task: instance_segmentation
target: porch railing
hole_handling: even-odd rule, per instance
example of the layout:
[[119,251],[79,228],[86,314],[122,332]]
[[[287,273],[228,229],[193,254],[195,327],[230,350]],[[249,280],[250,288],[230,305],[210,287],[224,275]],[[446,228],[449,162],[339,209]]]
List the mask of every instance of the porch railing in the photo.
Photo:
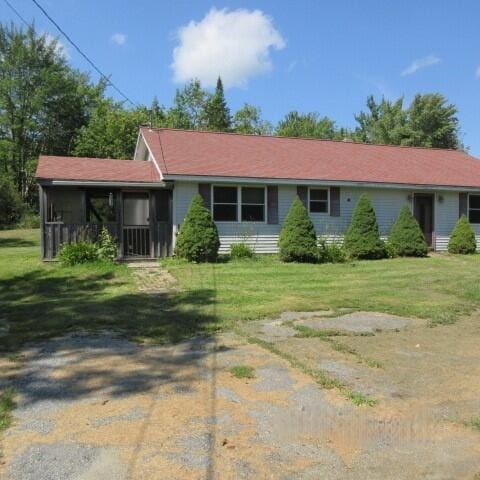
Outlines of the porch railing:
[[81,241],[96,241],[103,226],[105,226],[113,238],[118,241],[120,233],[120,229],[118,224],[68,224],[60,222],[49,222],[44,224],[43,239],[44,258],[49,259],[55,258],[63,244],[72,243],[77,243]]
[[150,256],[150,226],[123,226],[123,255],[126,257],[146,257]]

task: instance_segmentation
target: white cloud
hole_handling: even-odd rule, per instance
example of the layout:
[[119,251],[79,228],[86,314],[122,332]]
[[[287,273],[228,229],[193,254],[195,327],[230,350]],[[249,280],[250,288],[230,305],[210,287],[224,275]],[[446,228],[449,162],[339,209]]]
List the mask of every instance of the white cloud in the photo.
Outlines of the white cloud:
[[419,59],[414,60],[412,63],[401,72],[401,76],[405,76],[413,74],[419,70],[425,68],[435,65],[441,62],[440,58],[434,55],[429,55],[429,56]]
[[179,44],[174,48],[172,68],[174,73],[174,81],[180,83],[186,82],[193,78],[197,78],[206,86],[214,86],[219,74],[226,88],[234,86],[244,86],[250,77],[270,71],[272,67],[272,62],[270,56],[271,49],[279,50],[284,48],[285,42],[280,33],[274,28],[272,19],[259,10],[250,11],[245,9],[230,11],[226,9],[219,10],[212,8],[200,22],[191,21],[188,25],[180,27],[177,32]]
[[44,33],[45,40],[47,45],[49,45],[55,42],[56,42],[55,49],[56,53],[61,56],[68,60],[70,57],[69,51],[68,50],[64,43],[60,41],[58,37],[56,37],[51,34],[47,32]]
[[115,33],[110,37],[110,41],[115,44],[119,46],[122,46],[126,44],[127,40],[127,35],[123,33]]
[[475,74],[477,78],[480,78],[480,66],[478,66],[476,70]]

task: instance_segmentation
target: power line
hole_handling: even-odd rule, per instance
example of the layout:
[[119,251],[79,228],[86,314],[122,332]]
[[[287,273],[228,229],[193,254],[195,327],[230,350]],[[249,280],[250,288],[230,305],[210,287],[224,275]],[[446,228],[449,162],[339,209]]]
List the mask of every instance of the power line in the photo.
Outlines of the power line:
[[30,25],[25,19],[13,6],[8,0],[4,0],[4,2],[16,15],[27,27],[31,27],[31,23]]
[[92,67],[101,77],[104,81],[120,94],[124,99],[134,106],[139,106],[134,102],[115,85],[95,64],[80,48],[59,25],[48,13],[38,2],[37,0],[31,0],[42,12],[47,18],[67,40],[77,51]]

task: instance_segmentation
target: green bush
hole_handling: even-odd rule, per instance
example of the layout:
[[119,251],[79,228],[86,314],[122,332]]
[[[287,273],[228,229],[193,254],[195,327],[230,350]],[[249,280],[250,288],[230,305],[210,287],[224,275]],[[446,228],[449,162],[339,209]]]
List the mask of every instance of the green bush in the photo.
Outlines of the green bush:
[[323,238],[319,240],[318,253],[318,263],[343,263],[347,261],[347,256],[345,251],[342,245],[336,242],[328,243]]
[[355,208],[350,225],[346,233],[344,241],[344,246],[347,253],[351,258],[360,259],[376,259],[385,258],[386,252],[384,243],[380,238],[379,230],[374,210],[372,204],[365,193],[360,198]]
[[417,221],[413,215],[408,205],[405,205],[400,211],[399,215],[394,224],[390,233],[387,244],[387,250],[390,256],[413,257],[423,257],[427,255],[428,251],[428,246],[426,242],[422,231]]
[[294,200],[283,225],[279,239],[279,248],[280,258],[285,262],[309,262],[314,263],[317,259],[317,240],[314,226],[308,214],[307,210],[301,201],[297,196]]
[[23,215],[20,221],[17,225],[18,228],[25,229],[32,229],[39,228],[40,226],[40,218],[38,214],[30,210],[27,210]]
[[235,243],[230,246],[230,256],[232,259],[253,258],[255,254],[254,250],[247,244],[242,242],[240,243]]
[[477,247],[475,233],[466,216],[462,215],[458,221],[450,237],[448,245],[448,252],[456,254],[471,254],[475,253]]
[[97,246],[90,242],[79,242],[77,243],[66,244],[61,247],[59,254],[59,258],[62,264],[67,266],[71,266],[95,261],[98,259],[98,253]]
[[177,238],[175,248],[175,253],[178,257],[185,258],[190,261],[200,262],[213,261],[217,259],[220,243],[217,228],[208,209],[204,205],[201,195],[196,195],[193,199]]
[[14,184],[8,176],[2,176],[0,178],[0,226],[8,226],[17,223],[20,219],[24,211],[25,207],[20,195]]
[[116,243],[105,226],[103,226],[101,232],[97,241],[97,255],[99,259],[113,261],[117,258],[118,254],[118,248]]

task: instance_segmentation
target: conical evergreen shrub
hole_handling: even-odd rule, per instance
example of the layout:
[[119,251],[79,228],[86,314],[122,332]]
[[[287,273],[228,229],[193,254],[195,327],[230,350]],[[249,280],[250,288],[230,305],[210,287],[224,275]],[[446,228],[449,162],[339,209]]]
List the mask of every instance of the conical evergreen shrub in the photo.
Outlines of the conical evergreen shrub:
[[175,246],[175,255],[188,260],[197,262],[214,261],[217,259],[220,242],[217,228],[208,209],[204,205],[201,195],[196,195],[193,199],[177,238]]
[[466,216],[462,215],[458,221],[450,237],[448,245],[448,252],[456,254],[472,254],[476,252],[476,240],[475,233]]
[[279,246],[280,258],[286,262],[315,262],[317,258],[317,239],[315,229],[313,223],[308,214],[307,210],[299,198],[296,197],[293,202],[283,224],[279,239]]
[[388,245],[395,256],[420,257],[426,256],[428,252],[428,246],[422,231],[417,221],[413,215],[408,205],[405,205],[401,210],[392,228],[388,241]]
[[357,259],[377,259],[384,258],[386,254],[384,242],[380,238],[379,230],[374,210],[372,204],[365,193],[360,198],[353,213],[351,223],[346,233],[344,240],[344,247],[350,257]]

